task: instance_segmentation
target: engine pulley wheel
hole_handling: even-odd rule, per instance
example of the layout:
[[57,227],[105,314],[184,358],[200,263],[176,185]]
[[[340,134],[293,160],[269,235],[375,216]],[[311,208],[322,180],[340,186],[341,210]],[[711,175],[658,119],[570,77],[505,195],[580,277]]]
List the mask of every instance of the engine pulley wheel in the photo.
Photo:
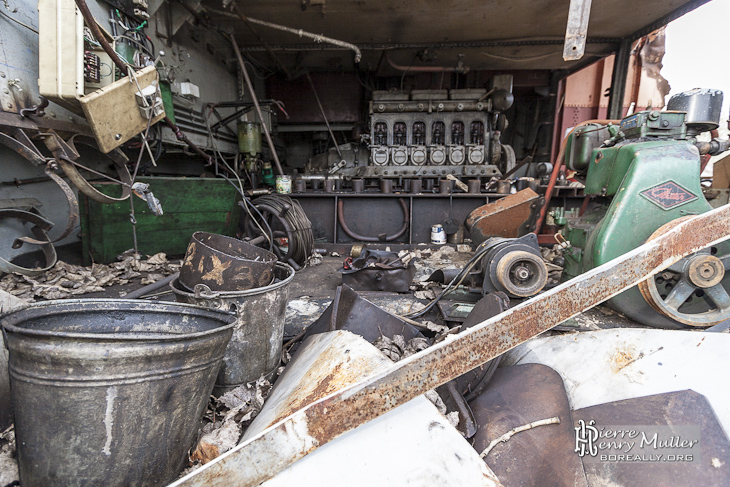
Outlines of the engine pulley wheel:
[[513,251],[508,253],[499,260],[496,269],[496,278],[501,286],[510,294],[516,297],[529,297],[539,292],[546,285],[548,274],[546,265],[540,257],[532,253],[525,251]]
[[[638,287],[645,300],[659,313],[678,322],[694,327],[708,327],[730,318],[730,295],[722,282],[726,271],[730,265],[730,256],[717,256],[715,246],[699,251],[683,259],[639,284]],[[672,221],[662,226],[649,237],[650,241],[662,235],[690,217],[684,217]]]

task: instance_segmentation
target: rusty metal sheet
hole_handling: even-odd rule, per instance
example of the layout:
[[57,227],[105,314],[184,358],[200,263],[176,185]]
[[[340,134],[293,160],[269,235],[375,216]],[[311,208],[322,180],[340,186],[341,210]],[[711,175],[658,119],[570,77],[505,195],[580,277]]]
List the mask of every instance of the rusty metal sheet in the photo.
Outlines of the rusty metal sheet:
[[[630,462],[601,462],[589,461],[584,455],[583,463],[590,487],[609,485],[613,487],[681,487],[693,485],[718,486],[730,486],[730,442],[706,397],[692,390],[685,390],[613,402],[580,409],[572,412],[576,427],[581,419],[586,424],[595,420],[595,427],[606,427],[619,431],[622,425],[638,431],[642,426],[699,427],[699,456],[692,461]],[[652,453],[662,454],[662,448]],[[654,435],[650,433],[649,440]]]
[[[496,487],[501,485],[479,455],[433,406],[425,397],[421,396],[389,412],[352,432],[333,441],[328,448],[323,448],[264,483],[263,487],[320,486],[334,486],[345,485],[356,487],[415,485],[419,487]],[[363,339],[347,332],[338,331],[315,336],[306,341],[291,364],[277,381],[263,409],[248,428],[242,441],[246,441],[313,400],[322,398],[339,389],[356,382],[364,376],[379,370],[385,370],[393,363]]]
[[516,306],[493,318],[392,365],[386,370],[365,378],[358,383],[334,393],[305,407],[211,462],[170,485],[176,487],[254,486],[259,484],[329,441],[442,384],[496,357],[572,317],[612,297],[694,252],[730,238],[730,206],[723,206],[682,223],[668,233],[584,274]]
[[541,426],[514,435],[507,442],[499,443],[484,457],[485,461],[505,485],[528,487],[540,487],[546,485],[545,479],[550,479],[549,485],[553,487],[587,487],[587,482],[580,457],[574,452],[575,440],[570,404],[560,375],[549,367],[539,364],[528,364],[501,368],[495,373],[488,390],[469,403],[479,426],[473,445],[478,452],[482,452],[492,441],[515,428],[540,420],[558,417],[561,423]]
[[469,232],[473,243],[478,244],[490,237],[496,236],[510,238],[516,238],[524,235],[534,230],[536,216],[545,200],[531,189],[527,188],[523,190],[505,197],[495,202],[484,205],[471,212],[465,222],[465,226]]

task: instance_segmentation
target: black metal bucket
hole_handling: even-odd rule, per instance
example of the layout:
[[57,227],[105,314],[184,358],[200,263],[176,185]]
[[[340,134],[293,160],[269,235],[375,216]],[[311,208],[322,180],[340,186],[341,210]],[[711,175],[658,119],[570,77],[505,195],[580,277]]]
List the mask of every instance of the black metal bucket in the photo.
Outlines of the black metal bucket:
[[186,463],[188,449],[192,446],[234,323],[233,315],[186,305],[127,300],[81,299],[42,302],[0,318],[10,355],[9,363],[21,484],[25,487],[48,486],[162,486],[175,479]]
[[204,284],[214,291],[229,292],[235,292],[269,285],[272,281],[274,267],[277,260],[276,255],[268,251],[234,238],[205,232],[195,232],[192,236],[180,272],[179,281],[183,288],[192,291],[197,284]]
[[208,290],[200,285],[196,286],[196,292],[187,292],[176,279],[169,284],[178,302],[194,304],[208,308],[236,311],[237,319],[233,335],[225,353],[224,362],[219,372],[214,393],[219,394],[273,372],[278,366],[281,354],[289,286],[295,275],[294,269],[285,263],[277,262],[274,271],[275,281],[267,286],[236,292],[217,292]]

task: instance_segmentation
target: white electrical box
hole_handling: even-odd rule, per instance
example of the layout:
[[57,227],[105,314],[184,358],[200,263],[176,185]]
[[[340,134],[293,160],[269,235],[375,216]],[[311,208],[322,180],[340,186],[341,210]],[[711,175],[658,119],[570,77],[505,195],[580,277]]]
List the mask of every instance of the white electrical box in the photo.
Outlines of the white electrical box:
[[78,98],[84,95],[84,57],[83,18],[76,6],[74,0],[38,0],[39,24],[39,91],[41,95],[75,112],[80,113]]

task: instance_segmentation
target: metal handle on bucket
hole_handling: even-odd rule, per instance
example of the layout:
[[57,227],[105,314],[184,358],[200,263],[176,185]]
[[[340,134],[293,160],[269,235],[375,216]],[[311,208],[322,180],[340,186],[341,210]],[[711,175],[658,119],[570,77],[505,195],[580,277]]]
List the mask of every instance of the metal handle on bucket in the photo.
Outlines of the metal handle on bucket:
[[215,292],[210,289],[207,285],[203,284],[196,284],[193,290],[196,298],[217,298],[220,294],[219,292]]

